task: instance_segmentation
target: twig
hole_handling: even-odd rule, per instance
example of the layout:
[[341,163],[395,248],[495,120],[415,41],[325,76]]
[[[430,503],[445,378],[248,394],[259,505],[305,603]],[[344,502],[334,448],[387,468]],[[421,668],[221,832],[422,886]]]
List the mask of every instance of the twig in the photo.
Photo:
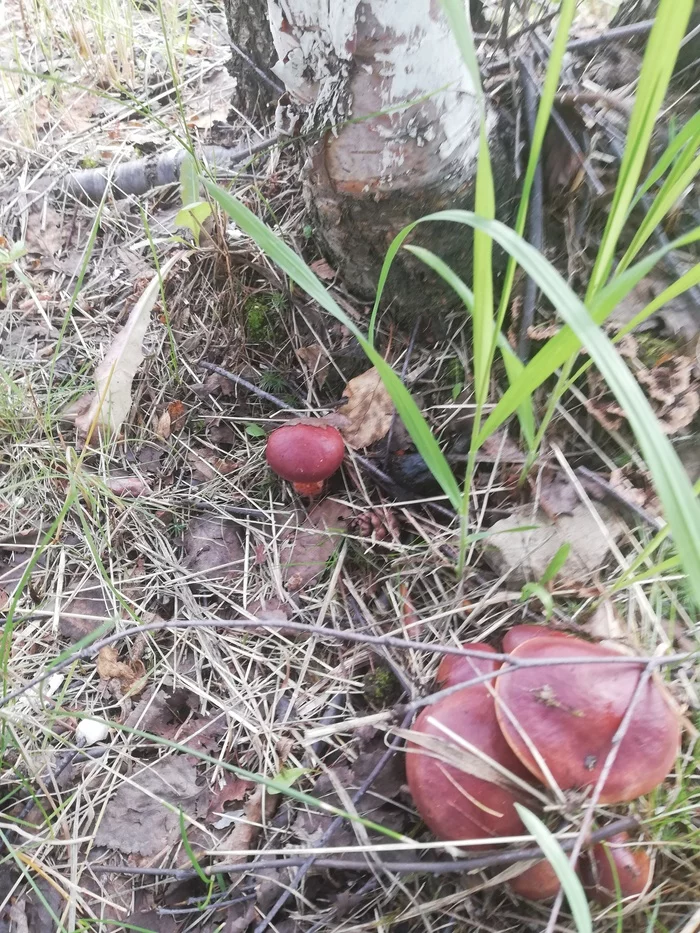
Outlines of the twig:
[[[299,886],[301,882],[316,861],[317,856],[313,855],[308,857],[294,877],[260,923],[254,928],[254,933],[263,933]],[[384,769],[397,750],[396,746],[388,747],[368,776],[364,780],[352,799],[353,805],[357,805],[376,779]],[[325,846],[344,822],[344,817],[337,815],[323,834],[318,844],[319,848]],[[409,712],[404,718],[401,728],[405,728],[410,724],[413,714]]]
[[[541,160],[538,159],[534,175],[528,214],[528,241],[538,252],[542,252],[543,240],[543,177]],[[522,56],[520,60],[520,69],[527,128],[530,145],[532,148],[537,114],[537,100],[538,92],[533,81],[533,67],[532,56],[527,60]],[[518,355],[523,362],[527,361],[530,347],[529,330],[533,323],[538,288],[533,277],[528,275],[521,317],[518,345]]]
[[648,514],[645,510],[613,488],[611,483],[599,476],[594,472],[584,467],[578,467],[575,471],[579,476],[587,482],[592,482],[609,497],[614,500],[620,505],[634,513],[640,520],[657,533],[664,528],[664,524],[662,520]]
[[269,75],[256,65],[252,59],[231,39],[230,35],[226,35],[226,39],[232,49],[247,66],[253,70],[260,80],[279,95],[282,95],[285,91],[284,85],[275,78]]
[[296,411],[292,407],[277,397],[269,393],[245,379],[215,364],[205,361],[200,361],[199,366],[204,369],[218,374],[226,378],[261,398],[274,404],[277,408],[287,411]]
[[[483,653],[476,649],[467,649],[445,644],[433,644],[385,635],[377,635],[285,620],[236,619],[232,620],[208,619],[172,619],[154,621],[115,632],[80,649],[73,650],[22,686],[0,697],[0,709],[53,675],[81,660],[87,660],[103,648],[121,640],[150,632],[171,629],[215,628],[237,630],[285,629],[311,635],[334,638],[347,642],[415,650],[436,654],[482,657]],[[659,658],[646,657],[618,656],[594,658],[585,657],[551,658],[544,660],[515,658],[508,654],[496,653],[490,656],[493,661],[507,662],[508,666],[485,676],[490,677],[502,675],[518,668],[565,664],[611,664],[666,665],[680,663],[696,656],[700,651],[680,653]],[[474,680],[455,686],[463,688],[482,682],[484,674]],[[416,708],[431,701],[428,697],[410,704],[408,708]],[[452,691],[454,687],[433,695],[435,698]],[[19,624],[25,619],[19,618],[15,622]],[[35,617],[39,613],[34,613],[26,618]]]
[[[422,861],[390,862],[359,860],[340,858],[315,858],[316,867],[323,868],[367,871],[370,864],[381,867],[391,873],[425,873],[434,875],[469,872],[511,865],[521,861],[537,860],[543,857],[542,850],[536,846],[502,851],[491,851],[476,857],[449,861]],[[274,868],[302,867],[309,859],[300,855],[276,859],[269,858],[247,863],[236,862],[230,865],[222,864],[201,868],[205,874],[260,872]],[[94,872],[143,877],[163,877],[178,881],[190,880],[200,876],[196,870],[165,868],[146,868],[112,865],[92,865]],[[637,829],[640,825],[634,817],[624,817],[590,834],[587,844],[593,845],[624,831]],[[564,839],[560,844],[565,851],[572,851],[577,839]]]
[[571,40],[567,44],[567,51],[578,51],[587,50],[591,48],[625,39],[638,35],[643,35],[649,32],[654,24],[654,20],[645,20],[640,22],[623,26],[610,28],[594,36]]

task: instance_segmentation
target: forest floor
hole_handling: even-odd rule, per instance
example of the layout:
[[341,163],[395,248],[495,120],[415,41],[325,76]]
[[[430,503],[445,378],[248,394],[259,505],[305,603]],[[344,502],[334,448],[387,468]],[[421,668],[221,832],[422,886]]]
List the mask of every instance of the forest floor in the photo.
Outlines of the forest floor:
[[[178,149],[179,141],[254,148],[274,132],[231,112],[226,20],[212,3],[90,1],[56,4],[7,0],[0,56],[0,609],[5,619],[2,658],[6,696],[2,709],[0,931],[300,931],[538,931],[546,928],[552,905],[523,902],[503,884],[514,870],[504,864],[466,874],[439,874],[434,862],[453,852],[420,824],[405,783],[402,731],[432,687],[442,645],[477,641],[499,646],[504,633],[519,621],[541,622],[597,640],[614,639],[642,656],[678,656],[662,673],[684,716],[683,750],[672,776],[647,799],[595,809],[599,822],[634,816],[657,865],[654,882],[640,902],[592,909],[595,930],[697,931],[700,923],[697,809],[698,630],[676,569],[631,584],[629,567],[662,525],[658,502],[622,412],[594,373],[559,405],[540,458],[522,483],[524,453],[514,435],[498,434],[481,450],[473,491],[472,541],[464,576],[455,577],[456,525],[449,504],[421,461],[355,339],[288,280],[241,231],[214,211],[193,243],[177,184],[100,204],[82,204],[61,187],[71,173]],[[456,313],[436,338],[421,321],[404,333],[382,317],[379,342],[460,470],[473,411],[466,324]],[[315,250],[300,191],[301,152],[267,149],[228,174],[238,195],[304,256],[354,321],[364,328],[370,310],[345,292],[332,267]],[[700,473],[697,438],[698,358],[688,333],[681,340],[663,331],[630,335],[622,349],[672,437],[694,482]],[[123,423],[109,441],[86,443],[75,404],[93,388],[95,370],[167,258],[174,260],[150,322]],[[349,451],[344,465],[316,504],[301,499],[265,465],[265,439],[292,409],[302,416],[339,414]],[[560,266],[581,278],[575,219],[561,212]],[[551,556],[565,539],[572,547],[557,578],[542,582]],[[309,797],[380,825],[386,833],[317,809]],[[575,833],[587,808],[570,799],[562,815]],[[544,315],[528,334],[534,345],[556,326]],[[63,662],[41,686],[27,686],[59,658]],[[259,776],[295,791],[296,797],[255,782]],[[566,905],[555,929],[575,929]]]

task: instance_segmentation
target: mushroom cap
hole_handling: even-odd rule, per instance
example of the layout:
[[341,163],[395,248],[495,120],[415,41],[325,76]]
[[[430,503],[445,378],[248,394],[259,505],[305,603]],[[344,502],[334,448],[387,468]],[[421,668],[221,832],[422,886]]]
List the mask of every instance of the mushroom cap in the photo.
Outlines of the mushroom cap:
[[560,882],[550,862],[546,858],[536,862],[523,872],[510,880],[508,884],[512,892],[521,897],[534,901],[547,900],[556,896],[561,888]]
[[503,649],[504,653],[510,653],[521,644],[533,638],[538,637],[570,638],[575,637],[569,633],[563,632],[544,625],[534,624],[520,624],[512,627],[505,635],[503,639]]
[[[527,795],[512,786],[506,777],[498,774],[480,757],[474,756],[445,734],[436,723],[440,723],[520,778],[527,779],[529,773],[513,753],[503,737],[496,718],[493,696],[483,684],[460,690],[425,708],[417,718],[411,731],[439,739],[437,750],[432,751],[410,741],[407,746],[406,767],[408,785],[416,808],[424,822],[438,838],[446,840],[479,839],[519,833],[523,828],[513,802],[524,800]],[[441,749],[457,755],[474,774],[447,762]]]
[[335,427],[323,424],[298,423],[281,427],[272,432],[268,438],[266,450],[266,460],[271,469],[283,478],[294,483],[313,484],[326,479],[338,470],[344,458],[345,448],[343,437]]
[[442,689],[468,681],[482,674],[495,672],[500,665],[500,661],[494,661],[489,655],[496,654],[495,648],[487,644],[476,642],[472,643],[464,642],[461,647],[467,649],[478,651],[484,655],[483,659],[476,656],[444,655],[441,661],[436,674],[436,683]]
[[628,833],[621,833],[611,837],[607,842],[595,845],[582,859],[580,869],[584,886],[591,897],[605,905],[617,902],[616,881],[619,886],[621,899],[640,896],[646,891],[652,880],[652,864],[646,851],[642,848],[628,846],[629,838]]
[[[504,736],[520,760],[542,781],[547,780],[523,738],[524,732],[538,751],[561,789],[585,788],[595,786],[611,748],[613,739],[636,689],[643,668],[612,648],[575,638],[541,637],[523,642],[511,654],[514,659],[549,660],[571,657],[591,659],[591,664],[554,664],[519,668],[499,678],[497,685],[497,716]],[[648,680],[637,701],[630,722],[600,796],[601,804],[629,801],[650,791],[664,780],[677,757],[680,741],[680,718],[671,697],[656,677]],[[594,663],[601,658],[620,658],[618,663]],[[516,726],[506,710],[518,721]]]

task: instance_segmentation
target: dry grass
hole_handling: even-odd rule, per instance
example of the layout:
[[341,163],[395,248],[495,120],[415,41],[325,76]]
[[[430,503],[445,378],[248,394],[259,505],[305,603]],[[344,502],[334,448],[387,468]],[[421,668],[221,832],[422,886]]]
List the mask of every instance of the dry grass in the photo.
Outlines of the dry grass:
[[[37,179],[136,156],[144,146],[168,146],[172,137],[203,136],[225,100],[225,22],[205,4],[64,3],[13,1],[6,5],[11,42],[3,44],[3,196],[0,225],[7,242],[25,241],[30,254],[8,273],[8,293],[0,324],[0,588],[12,595],[24,559],[42,553],[15,607],[12,635],[4,644],[6,692],[26,684],[64,651],[69,623],[85,632],[107,621],[119,630],[156,619],[267,619],[268,625],[250,633],[204,626],[157,631],[120,645],[122,661],[146,673],[131,692],[123,680],[101,678],[94,657],[65,670],[50,696],[29,695],[4,712],[0,897],[41,929],[54,929],[42,901],[60,918],[59,930],[232,930],[253,903],[249,928],[263,931],[266,915],[295,877],[296,868],[261,876],[232,874],[208,896],[202,883],[176,885],[95,871],[101,865],[192,868],[184,843],[176,840],[158,854],[125,856],[93,841],[115,795],[160,760],[196,763],[203,800],[231,781],[231,764],[271,779],[292,768],[303,769],[294,787],[318,794],[317,779],[339,782],[334,802],[411,835],[410,859],[444,848],[419,829],[399,777],[375,782],[355,805],[363,759],[392,766],[384,751],[397,725],[380,716],[377,732],[367,727],[368,717],[430,691],[438,655],[285,632],[284,619],[337,629],[413,638],[432,644],[498,639],[527,614],[518,589],[492,572],[475,546],[467,575],[456,582],[453,569],[454,530],[424,504],[440,498],[430,492],[397,502],[361,468],[350,466],[331,491],[355,516],[325,574],[295,594],[285,587],[283,544],[305,522],[294,496],[266,472],[260,431],[281,419],[269,404],[229,384],[220,391],[202,391],[201,360],[214,361],[262,386],[302,412],[323,412],[364,365],[342,328],[327,321],[244,239],[218,221],[209,239],[169,284],[160,319],[151,329],[130,420],[121,438],[82,453],[61,411],[85,390],[107,340],[127,314],[141,281],[170,242],[179,201],[171,191],[89,207],[40,193]],[[285,930],[540,930],[547,923],[548,907],[524,906],[504,891],[501,876],[435,877],[372,866],[378,852],[400,845],[347,822],[337,837],[304,801],[266,799],[256,808],[241,797],[212,817],[196,806],[185,815],[187,837],[202,864],[232,857],[312,854],[338,846],[352,858],[368,853],[367,872],[310,871],[269,928]],[[667,786],[632,807],[598,807],[599,818],[637,813],[658,857],[655,888],[638,904],[596,913],[596,930],[677,930],[693,911],[698,896],[696,735],[689,724],[684,755]],[[631,642],[643,654],[697,647],[697,627],[684,608],[674,576],[660,574],[644,585],[624,588],[613,598]],[[441,436],[459,438],[471,413],[469,392],[451,393],[468,356],[465,337],[457,321],[450,338],[412,351],[405,376]],[[238,191],[300,249],[306,247],[296,157],[288,152],[254,159],[239,176]],[[188,525],[202,515],[230,521],[241,540],[241,553],[223,580],[182,559]],[[474,530],[479,531],[510,510],[515,484],[498,457],[480,467]],[[555,425],[568,461],[585,448],[611,464],[596,427],[572,402]],[[574,628],[584,621],[606,581],[557,589],[555,620]],[[685,708],[697,711],[697,672],[689,661],[671,669],[673,691]],[[330,376],[322,391],[295,354],[308,344],[321,345],[330,361]],[[90,750],[79,747],[74,728],[85,715],[114,723],[107,736]],[[607,583],[618,579],[642,544],[642,533],[629,533],[613,554]],[[184,423],[159,436],[162,414],[176,400],[184,406]],[[401,369],[408,339],[385,332],[394,366]],[[115,495],[112,484],[125,476],[144,485],[138,497]],[[586,809],[570,800],[561,815],[575,833]],[[162,697],[178,694],[177,715],[151,714]],[[259,134],[241,119],[233,136],[240,142]],[[303,838],[297,821],[306,813],[312,825]],[[46,534],[69,500],[69,507],[49,539]],[[99,218],[99,233],[90,253],[89,233]],[[556,929],[572,929],[565,913]]]

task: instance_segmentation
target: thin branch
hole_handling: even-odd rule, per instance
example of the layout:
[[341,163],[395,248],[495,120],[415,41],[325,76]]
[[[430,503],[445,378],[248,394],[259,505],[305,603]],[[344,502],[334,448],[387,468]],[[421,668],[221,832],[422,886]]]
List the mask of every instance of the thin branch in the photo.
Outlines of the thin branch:
[[[421,651],[436,654],[482,657],[483,653],[476,649],[466,649],[452,645],[432,644],[386,635],[377,635],[285,620],[275,621],[249,618],[232,620],[212,619],[175,619],[154,621],[113,633],[79,649],[72,650],[24,685],[0,697],[0,708],[37,686],[54,674],[69,667],[79,660],[88,660],[103,648],[126,638],[135,637],[150,632],[172,629],[218,628],[224,630],[271,630],[280,629],[356,643]],[[649,657],[615,656],[599,658],[581,657],[538,659],[519,659],[503,653],[490,655],[491,660],[504,662],[508,665],[490,674],[479,677],[408,705],[406,709],[414,709],[432,702],[441,696],[481,682],[485,679],[508,673],[519,668],[566,664],[610,664],[667,665],[681,663],[700,654],[699,651],[680,653],[659,658]],[[15,620],[17,624],[39,614]]]
[[[533,180],[528,216],[528,242],[540,252],[542,252],[543,240],[543,176],[541,158],[538,158]],[[532,148],[537,115],[537,105],[538,91],[533,80],[533,64],[531,55],[529,59],[520,58],[520,68],[523,98],[529,142]],[[528,360],[530,344],[529,331],[533,323],[538,289],[534,279],[529,275],[526,284],[520,327],[518,346],[518,354],[523,363]]]
[[640,22],[623,26],[610,28],[594,36],[571,40],[567,44],[567,51],[580,51],[592,49],[601,45],[627,39],[634,36],[647,34],[654,25],[654,20],[645,20]]
[[[362,871],[380,867],[390,873],[420,873],[437,875],[470,872],[511,865],[521,861],[537,860],[543,857],[542,850],[536,846],[502,851],[493,850],[476,857],[446,861],[421,860],[388,862],[338,858],[315,858],[315,865],[320,868]],[[245,863],[219,864],[200,869],[208,876],[224,873],[254,873],[274,869],[302,867],[309,859],[301,855],[275,859],[262,858],[254,862]],[[146,868],[112,865],[92,865],[92,871],[102,874],[110,873],[141,877],[162,877],[177,881],[191,880],[200,876],[196,870],[165,868]],[[589,835],[587,845],[592,846],[621,832],[639,829],[639,823],[634,817],[624,817]],[[577,839],[563,839],[560,844],[565,851],[572,851]]]

